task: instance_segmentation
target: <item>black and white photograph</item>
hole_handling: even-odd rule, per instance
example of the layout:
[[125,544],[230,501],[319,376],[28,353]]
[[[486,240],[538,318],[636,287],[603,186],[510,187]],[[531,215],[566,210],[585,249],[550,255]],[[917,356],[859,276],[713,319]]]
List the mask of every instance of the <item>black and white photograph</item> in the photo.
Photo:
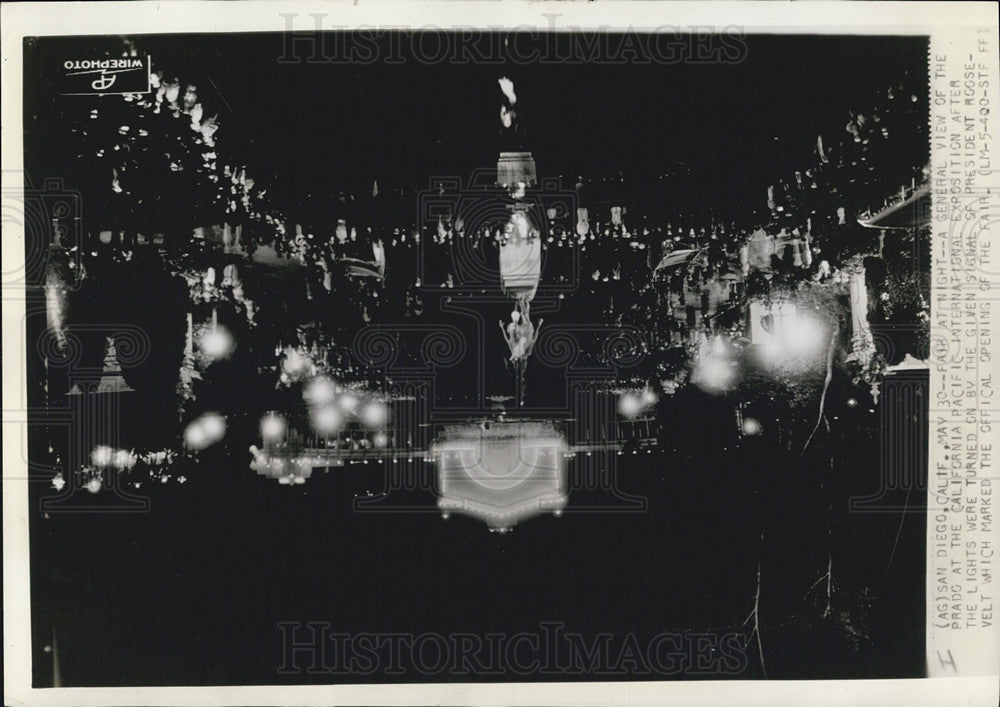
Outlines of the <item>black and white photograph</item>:
[[[4,297],[22,305],[17,338],[4,331],[4,356],[23,376],[23,482],[3,489],[25,497],[30,688],[74,688],[555,683],[605,683],[924,679],[954,658],[927,651],[932,618],[992,627],[992,471],[974,478],[972,455],[991,446],[988,412],[972,413],[977,438],[948,429],[935,368],[949,342],[932,332],[937,193],[931,32],[760,32],[744,27],[670,25],[645,30],[567,27],[538,7],[529,26],[348,26],[334,5],[305,10],[274,8],[270,31],[122,31],[115,25],[28,35],[3,51],[20,54],[21,191],[4,190],[4,230],[19,228],[24,267],[4,269]],[[975,584],[980,600],[939,578],[943,609],[932,600],[934,539],[956,530],[927,509],[951,492],[932,449],[954,443],[956,498],[965,535],[956,576]],[[978,405],[989,410],[988,275],[953,307],[974,310],[953,329],[979,340],[959,347],[981,363]],[[987,129],[963,126],[961,141]],[[975,397],[955,378],[956,397]]]

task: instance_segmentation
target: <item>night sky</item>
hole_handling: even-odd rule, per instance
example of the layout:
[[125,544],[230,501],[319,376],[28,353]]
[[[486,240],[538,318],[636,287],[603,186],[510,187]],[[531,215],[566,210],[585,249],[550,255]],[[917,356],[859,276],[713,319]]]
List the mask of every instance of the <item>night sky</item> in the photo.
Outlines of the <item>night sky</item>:
[[[218,112],[221,123],[218,151],[232,162],[245,162],[251,175],[287,200],[345,191],[365,192],[377,177],[383,190],[394,186],[425,187],[433,176],[467,176],[475,168],[496,165],[501,97],[496,78],[506,74],[514,80],[528,138],[541,177],[614,177],[619,172],[642,179],[666,173],[688,174],[690,192],[721,209],[734,198],[756,195],[786,169],[813,165],[817,133],[830,144],[842,138],[850,110],[869,111],[879,92],[908,74],[913,85],[926,84],[927,38],[754,36],[729,39],[729,54],[738,62],[656,64],[617,63],[421,63],[408,54],[409,38],[371,51],[374,40],[339,35],[330,56],[355,46],[394,62],[308,64],[309,45],[298,45],[299,63],[279,62],[288,49],[280,33],[237,35],[131,36],[139,52],[152,54],[154,68],[197,86],[208,115]],[[85,56],[122,46],[119,38],[46,38],[27,53],[26,111],[40,97],[43,112],[52,108],[45,98],[53,61],[66,54]],[[72,146],[48,139],[41,154],[29,154],[28,169],[59,170]],[[88,109],[103,99],[77,96],[57,98],[55,110]],[[522,56],[546,42],[570,40],[521,36],[510,39]],[[497,47],[503,41],[484,35],[483,46]]]

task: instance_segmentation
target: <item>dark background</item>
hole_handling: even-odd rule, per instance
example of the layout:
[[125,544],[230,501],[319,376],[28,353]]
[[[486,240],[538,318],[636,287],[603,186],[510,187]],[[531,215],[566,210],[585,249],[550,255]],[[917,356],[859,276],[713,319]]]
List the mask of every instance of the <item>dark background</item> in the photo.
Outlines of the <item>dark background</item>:
[[[187,484],[145,482],[152,508],[143,514],[72,511],[31,516],[34,684],[53,684],[52,640],[57,639],[62,685],[190,684],[475,679],[415,673],[350,678],[276,673],[283,659],[279,621],[328,621],[336,632],[538,632],[540,622],[557,621],[587,636],[634,633],[642,645],[660,631],[725,633],[743,631],[761,567],[761,632],[769,678],[923,676],[924,672],[924,525],[920,490],[908,501],[915,514],[848,512],[847,498],[876,492],[882,474],[877,418],[853,419],[803,461],[780,455],[774,438],[757,447],[732,446],[731,410],[710,397],[690,392],[662,414],[674,422],[661,453],[603,460],[622,490],[648,500],[643,513],[586,513],[590,499],[571,493],[567,515],[529,520],[504,537],[468,518],[439,519],[431,489],[412,494],[425,513],[355,513],[355,495],[381,491],[383,468],[356,466],[287,489],[248,470],[247,438],[235,435],[184,472]],[[750,37],[740,64],[612,65],[338,65],[282,64],[283,42],[279,35],[136,37],[136,46],[168,74],[196,84],[206,103],[220,115],[219,150],[241,157],[283,208],[293,210],[340,190],[426,185],[431,175],[461,175],[496,162],[500,74],[514,79],[540,175],[612,177],[620,171],[652,179],[668,171],[684,174],[684,198],[692,210],[724,214],[762,201],[775,173],[813,164],[816,134],[841,135],[852,106],[862,110],[903,71],[926,72],[926,38]],[[60,129],[67,116],[108,99],[54,96],[53,59],[104,51],[106,40],[47,38],[26,46],[26,171],[33,184],[58,175],[70,189],[90,189],[75,158],[76,144]],[[825,570],[832,547],[840,600],[829,622],[807,589]],[[149,424],[123,401],[123,442]],[[704,677],[763,677],[758,655],[749,647],[745,672]],[[45,471],[31,488],[33,509],[52,493]],[[32,453],[41,453],[46,441],[36,434]],[[487,679],[552,679],[508,674]],[[28,377],[41,384],[35,356]]]
[[[886,88],[910,74],[907,84],[926,85],[927,40],[919,37],[758,36],[732,37],[713,45],[728,62],[678,63],[424,63],[404,54],[418,39],[379,40],[387,57],[405,56],[401,63],[310,63],[311,43],[290,44],[281,34],[142,36],[135,48],[152,56],[154,69],[196,86],[206,114],[220,116],[219,151],[243,162],[259,185],[269,187],[279,207],[297,213],[336,192],[370,193],[373,178],[379,179],[381,189],[427,187],[433,176],[468,177],[473,169],[495,167],[502,97],[496,78],[505,75],[513,78],[528,142],[542,177],[563,177],[570,188],[578,175],[597,181],[622,175],[648,183],[661,175],[683,175],[684,179],[660,190],[663,199],[673,199],[670,189],[684,189],[683,208],[728,218],[762,203],[767,185],[816,163],[816,137],[822,134],[828,146],[841,140],[852,113],[870,111]],[[101,55],[117,42],[108,38],[48,38],[27,47],[26,60],[26,166],[32,176],[59,174],[71,181],[76,145],[52,139],[52,122],[101,104],[99,97],[52,95],[63,58]],[[568,35],[538,39],[515,34],[507,39],[519,48],[499,55],[526,56],[533,48],[559,56],[574,55]],[[370,43],[343,34],[330,38],[325,56],[343,56],[351,50],[370,52]],[[497,35],[483,35],[481,51],[503,44]]]

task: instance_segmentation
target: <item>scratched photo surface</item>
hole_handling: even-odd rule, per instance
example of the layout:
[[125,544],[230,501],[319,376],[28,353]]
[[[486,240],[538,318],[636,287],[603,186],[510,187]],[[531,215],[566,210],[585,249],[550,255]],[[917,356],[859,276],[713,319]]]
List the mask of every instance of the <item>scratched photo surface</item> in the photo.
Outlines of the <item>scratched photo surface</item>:
[[25,269],[30,495],[32,678],[34,687],[707,679],[906,678],[924,677],[929,256],[928,39],[919,37],[710,34],[458,33],[427,31],[33,37],[24,42]]

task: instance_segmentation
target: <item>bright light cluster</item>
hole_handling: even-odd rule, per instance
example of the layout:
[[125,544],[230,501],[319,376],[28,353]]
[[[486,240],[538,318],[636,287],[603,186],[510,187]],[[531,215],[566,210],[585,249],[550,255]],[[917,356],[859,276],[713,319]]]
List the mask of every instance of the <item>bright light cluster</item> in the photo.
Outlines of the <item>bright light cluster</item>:
[[195,451],[203,450],[219,441],[225,436],[226,428],[225,418],[215,412],[207,412],[190,423],[185,430],[184,437],[186,446]]
[[[90,465],[83,468],[82,473],[86,480],[83,486],[88,492],[96,494],[102,490],[105,470],[113,468],[118,471],[124,471],[131,470],[139,459],[138,455],[132,450],[117,449],[108,445],[97,445],[92,450],[90,456]],[[58,472],[51,481],[51,486],[60,492],[65,486],[66,481],[62,473]]]
[[383,402],[375,399],[365,399],[355,392],[344,389],[334,380],[322,375],[313,378],[306,383],[303,389],[303,400],[308,405],[310,425],[317,434],[329,437],[338,434],[348,422],[354,419],[358,420],[366,427],[373,430],[382,430],[386,426],[389,416],[388,406]]
[[827,329],[817,317],[801,311],[791,302],[784,302],[771,308],[771,323],[769,335],[761,342],[760,350],[766,362],[771,365],[797,366],[817,360],[829,336]]
[[691,381],[707,392],[721,392],[730,388],[736,377],[736,362],[724,356],[711,355],[702,359],[696,367]]
[[754,436],[760,434],[762,431],[762,426],[760,422],[753,418],[745,418],[742,424],[742,430],[745,435],[750,436]]
[[722,393],[730,389],[736,380],[737,368],[736,351],[731,341],[726,336],[717,335],[710,342],[707,338],[702,342],[696,364],[692,372],[691,381],[703,391],[714,394]]
[[94,447],[91,453],[91,462],[93,466],[100,468],[114,467],[119,470],[124,470],[131,469],[135,464],[137,460],[137,455],[132,451],[121,449],[115,449],[106,445],[99,445]]
[[652,389],[647,387],[639,393],[629,391],[621,394],[618,401],[618,410],[621,415],[626,418],[634,418],[651,408],[659,400],[658,396]]
[[272,443],[277,443],[284,439],[287,429],[287,424],[284,418],[280,415],[276,413],[269,413],[261,419],[260,426],[260,432],[265,444]]
[[308,382],[303,389],[303,398],[309,405],[323,405],[333,403],[339,390],[338,385],[331,379],[325,376],[317,376]]
[[220,360],[226,358],[232,353],[235,348],[235,343],[233,337],[224,327],[217,325],[213,325],[205,330],[199,340],[199,346],[202,352],[208,357],[214,361]]
[[817,352],[822,346],[823,340],[827,338],[823,327],[816,318],[799,314],[783,322],[779,337],[779,341],[790,351],[798,355],[806,355]]
[[339,406],[334,402],[310,409],[310,423],[317,434],[328,436],[332,436],[336,434],[343,428],[345,417]]

